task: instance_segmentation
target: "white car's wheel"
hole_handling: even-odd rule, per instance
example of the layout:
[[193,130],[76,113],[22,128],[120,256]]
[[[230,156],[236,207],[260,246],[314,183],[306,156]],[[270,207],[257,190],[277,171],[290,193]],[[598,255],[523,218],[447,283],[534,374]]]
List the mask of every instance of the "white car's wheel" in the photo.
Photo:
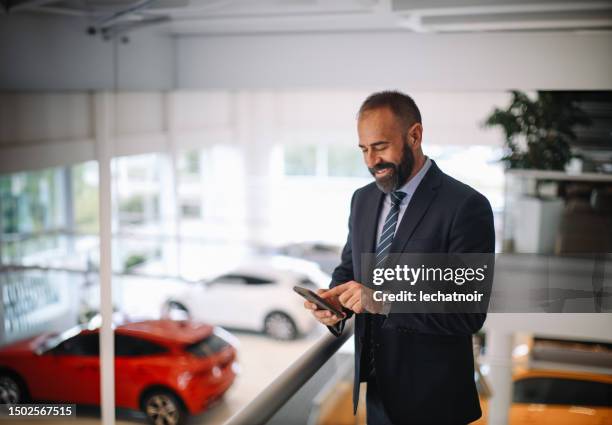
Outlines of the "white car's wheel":
[[264,332],[275,339],[284,340],[290,340],[295,339],[298,335],[297,328],[294,322],[287,314],[280,312],[272,312],[266,316],[264,323]]

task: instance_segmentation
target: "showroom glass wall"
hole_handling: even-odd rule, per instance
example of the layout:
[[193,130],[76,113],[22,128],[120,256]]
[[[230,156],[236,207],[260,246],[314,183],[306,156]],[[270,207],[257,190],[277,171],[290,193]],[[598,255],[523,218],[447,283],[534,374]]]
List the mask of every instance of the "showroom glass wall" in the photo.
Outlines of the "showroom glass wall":
[[[355,131],[355,112],[367,92],[218,92],[112,93],[111,118],[97,124],[96,114],[81,111],[83,105],[93,108],[96,94],[84,93],[27,95],[32,108],[17,109],[21,122],[46,122],[58,108],[63,111],[54,126],[90,119],[95,121],[83,124],[84,134],[64,134],[60,138],[86,145],[106,131],[111,154],[112,296],[116,322],[190,316],[210,324],[228,326],[240,342],[238,353],[242,371],[226,395],[226,416],[244,405],[325,331],[307,317],[293,317],[301,308],[301,302],[290,290],[291,284],[309,281],[325,286],[345,238],[350,198],[354,190],[372,181],[359,153]],[[36,139],[65,152],[66,162],[46,165],[42,155],[37,164],[0,175],[2,294],[1,346],[45,332],[62,332],[76,325],[95,329],[99,324],[100,298],[99,277],[99,169],[93,155],[73,160],[54,134],[45,135],[42,128]],[[414,93],[425,120],[424,150],[447,172],[487,194],[497,214],[503,209],[503,172],[499,161],[500,134],[480,128],[483,119],[493,106],[506,102],[506,93]],[[273,317],[248,307],[260,295],[276,299],[285,317]],[[118,339],[114,353],[125,351],[131,342]],[[92,388],[98,388],[93,397],[99,399],[99,377],[95,377]],[[6,102],[21,102],[17,93]],[[123,396],[116,386],[117,405]],[[260,333],[265,329],[277,338]]]

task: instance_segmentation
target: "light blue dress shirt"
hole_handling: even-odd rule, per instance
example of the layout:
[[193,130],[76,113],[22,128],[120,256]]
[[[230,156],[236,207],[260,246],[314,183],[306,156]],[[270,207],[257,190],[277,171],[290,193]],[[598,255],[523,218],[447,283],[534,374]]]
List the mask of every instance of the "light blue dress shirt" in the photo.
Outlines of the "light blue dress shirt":
[[[400,205],[398,217],[398,223],[395,230],[396,232],[400,225],[407,207],[409,204],[413,195],[427,172],[431,166],[431,161],[427,156],[425,163],[415,176],[414,176],[400,188],[397,190],[407,193]],[[391,208],[390,194],[386,194],[383,203],[382,210],[379,217],[376,238],[376,243],[377,243],[387,216]]]

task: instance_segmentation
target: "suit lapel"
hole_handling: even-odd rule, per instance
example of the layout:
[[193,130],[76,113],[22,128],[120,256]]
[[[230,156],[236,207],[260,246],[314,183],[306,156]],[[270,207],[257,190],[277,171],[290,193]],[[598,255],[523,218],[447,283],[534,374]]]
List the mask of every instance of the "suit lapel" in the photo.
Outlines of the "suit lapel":
[[376,242],[376,234],[378,222],[378,217],[380,213],[384,197],[384,193],[374,187],[364,203],[367,207],[359,221],[358,228],[354,230],[360,237],[359,243],[358,245],[360,253],[371,253],[375,252]]
[[[376,248],[376,236],[378,224],[378,220],[382,207],[385,194],[374,186],[366,201],[367,208],[362,216],[358,226],[356,234],[359,234],[362,238],[357,245],[360,248],[358,252],[361,257],[359,263],[361,265],[357,281],[364,283],[368,280],[371,275],[373,255],[360,255],[366,253],[374,253]],[[356,317],[357,324],[356,331],[360,339],[365,338],[365,333],[366,323],[369,318],[370,314],[357,314]],[[362,264],[363,259],[372,257],[368,264]],[[361,275],[363,269],[367,271],[365,275]],[[362,343],[360,340],[360,347]]]
[[397,253],[402,252],[417,226],[422,219],[436,195],[438,187],[441,181],[441,172],[433,160],[430,168],[417,188],[410,201],[403,216],[395,235],[390,250],[391,253]]
[[[366,253],[374,253],[376,245],[376,234],[379,216],[384,198],[384,193],[379,190],[374,186],[363,204],[367,206],[358,222],[357,227],[353,232],[359,239],[355,245],[358,249],[359,255]],[[364,278],[361,271],[370,270],[371,264],[361,264],[365,257],[361,257],[359,263],[361,265],[360,270],[356,270],[358,281],[362,281]]]

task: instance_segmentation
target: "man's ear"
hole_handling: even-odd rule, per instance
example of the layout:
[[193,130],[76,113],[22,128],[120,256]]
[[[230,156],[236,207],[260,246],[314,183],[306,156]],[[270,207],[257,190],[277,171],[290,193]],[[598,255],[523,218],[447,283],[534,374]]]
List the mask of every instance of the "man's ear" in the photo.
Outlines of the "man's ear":
[[412,149],[420,147],[422,139],[422,135],[423,129],[422,125],[419,123],[414,123],[408,131],[408,141]]

